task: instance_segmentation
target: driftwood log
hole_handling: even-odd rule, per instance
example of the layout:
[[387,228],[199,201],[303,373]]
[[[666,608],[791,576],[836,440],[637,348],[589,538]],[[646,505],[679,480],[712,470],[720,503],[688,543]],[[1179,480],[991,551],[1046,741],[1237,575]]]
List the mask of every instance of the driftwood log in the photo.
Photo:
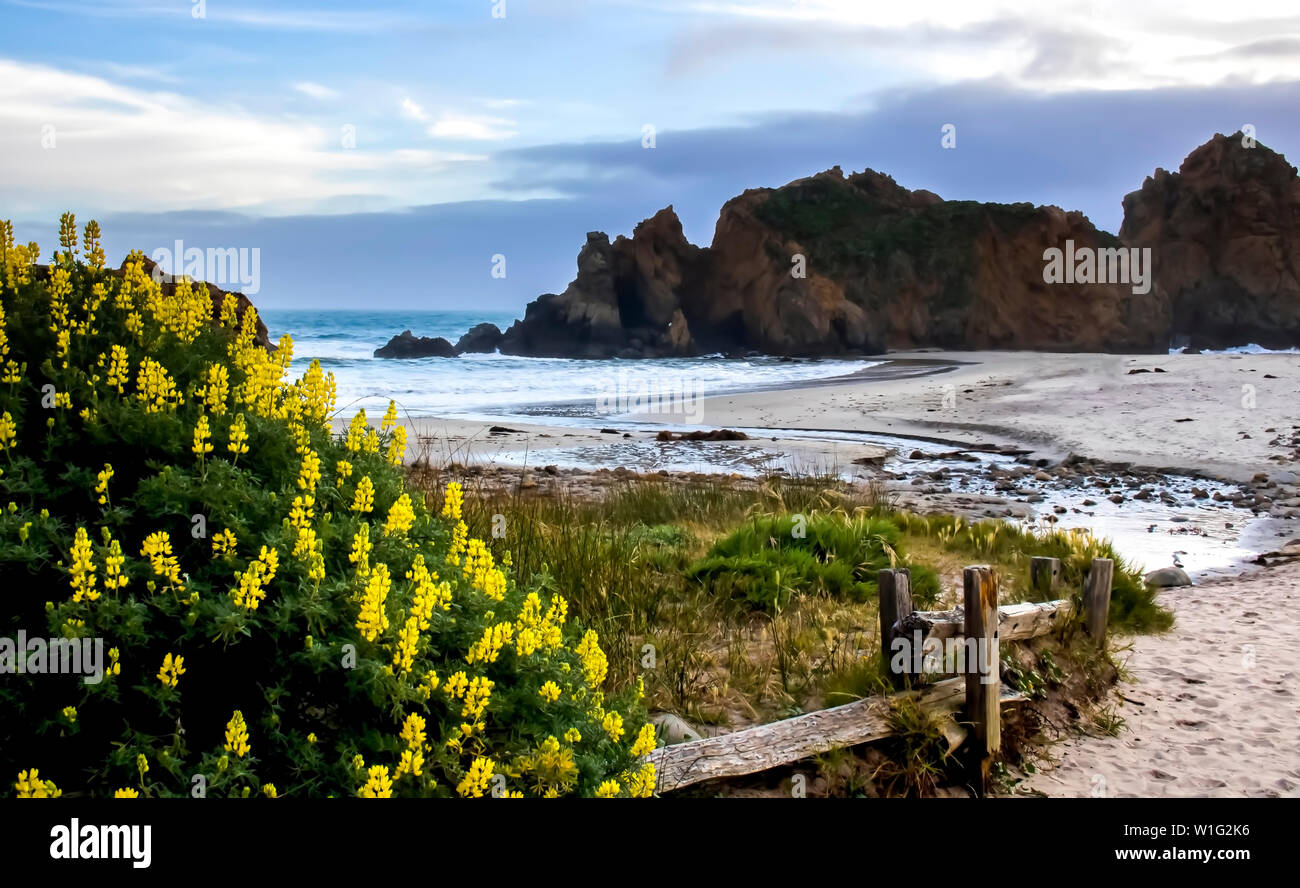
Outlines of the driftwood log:
[[[656,792],[665,793],[707,780],[753,774],[832,750],[882,739],[894,733],[890,721],[891,701],[914,696],[918,705],[932,713],[947,717],[959,711],[966,698],[965,678],[955,678],[921,689],[887,697],[872,697],[824,710],[719,736],[657,749],[646,758],[656,766]],[[1023,698],[1017,693],[1003,691],[1001,703],[1019,702]]]

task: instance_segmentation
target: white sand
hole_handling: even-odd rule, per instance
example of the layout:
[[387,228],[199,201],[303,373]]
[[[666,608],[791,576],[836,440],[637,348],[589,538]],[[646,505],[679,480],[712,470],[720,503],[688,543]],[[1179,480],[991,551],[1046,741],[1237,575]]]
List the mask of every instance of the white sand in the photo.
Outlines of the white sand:
[[1137,681],[1118,688],[1133,703],[1120,700],[1114,711],[1127,721],[1119,737],[1100,736],[1066,741],[1053,749],[1058,764],[1030,778],[1026,788],[1051,795],[1077,797],[1300,796],[1300,596],[1300,564],[1257,571],[1238,578],[1165,593],[1161,601],[1177,615],[1176,629],[1167,635],[1135,637],[1126,665]]
[[[1267,442],[1300,423],[1300,355],[1210,355],[1137,356],[1016,352],[893,353],[894,358],[943,359],[968,362],[945,374],[893,380],[850,382],[801,388],[796,394],[777,391],[718,396],[704,401],[704,420],[708,425],[851,430],[934,437],[971,442],[1014,443],[1040,447],[1041,455],[1060,457],[1072,452],[1091,458],[1126,462],[1169,471],[1189,471],[1241,482],[1260,472],[1292,479],[1297,466],[1269,458],[1283,452]],[[1167,372],[1129,375],[1129,369],[1160,367]]]

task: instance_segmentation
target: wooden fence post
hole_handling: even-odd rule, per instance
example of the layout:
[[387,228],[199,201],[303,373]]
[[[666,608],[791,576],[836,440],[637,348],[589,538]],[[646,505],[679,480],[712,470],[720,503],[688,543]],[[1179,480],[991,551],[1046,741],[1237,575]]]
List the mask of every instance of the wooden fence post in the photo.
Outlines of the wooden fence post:
[[911,673],[910,669],[895,671],[891,665],[893,658],[893,641],[896,636],[894,627],[902,618],[914,612],[910,586],[910,569],[903,568],[882,570],[878,572],[880,635],[883,667],[895,687],[902,687]]
[[[964,631],[967,655],[965,661],[966,715],[972,726],[971,761],[978,775],[978,791],[982,794],[987,791],[992,757],[1000,751],[1000,658],[998,648],[998,631],[999,627],[996,574],[990,566],[971,566],[964,569]],[[976,662],[970,662],[973,647]]]
[[1084,606],[1085,624],[1087,632],[1100,646],[1105,640],[1111,599],[1114,563],[1112,559],[1094,558],[1091,564],[1084,591]]
[[1049,593],[1057,588],[1061,570],[1061,559],[1048,557],[1032,557],[1031,562],[1031,587],[1036,591]]

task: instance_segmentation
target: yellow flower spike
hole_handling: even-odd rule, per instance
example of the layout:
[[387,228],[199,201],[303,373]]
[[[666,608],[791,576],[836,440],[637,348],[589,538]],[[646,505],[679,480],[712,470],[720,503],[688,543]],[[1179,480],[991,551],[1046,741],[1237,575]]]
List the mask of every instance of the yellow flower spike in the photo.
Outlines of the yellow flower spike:
[[100,597],[100,593],[96,590],[96,570],[93,560],[94,551],[87,532],[84,527],[78,527],[75,534],[74,542],[71,552],[72,564],[69,570],[69,582],[73,592],[72,602],[79,602],[83,600],[94,601]]
[[249,453],[246,423],[244,414],[240,413],[235,418],[231,425],[229,432],[229,442],[226,449],[233,454],[237,463],[238,456]]
[[463,797],[481,798],[485,793],[494,773],[494,764],[491,760],[481,757],[476,757],[472,763],[469,771],[457,786],[456,790],[458,794]]
[[211,364],[205,370],[201,378],[203,384],[196,390],[196,394],[205,409],[214,415],[221,416],[226,412],[230,392],[229,379],[229,373],[225,364]]
[[387,767],[378,765],[369,768],[367,781],[358,792],[358,796],[362,798],[390,798],[392,794],[392,781]]
[[158,531],[149,535],[145,540],[141,550],[141,555],[149,559],[154,575],[168,580],[169,584],[183,590],[180,578],[179,563],[173,554],[170,539],[168,533],[164,531]]
[[390,586],[390,579],[387,565],[381,562],[376,564],[369,577],[362,600],[361,609],[355,626],[366,641],[373,642],[388,629],[389,624],[385,606]]
[[11,414],[7,410],[0,415],[0,450],[9,450],[16,441],[16,436],[17,426]]
[[137,389],[136,398],[144,403],[146,412],[151,413],[158,413],[170,411],[176,407],[180,396],[174,382],[164,367],[153,359],[146,357],[141,362],[136,382]]
[[616,797],[620,794],[621,790],[620,784],[615,780],[606,780],[600,784],[596,792],[596,798],[612,798]]
[[242,758],[251,750],[249,743],[249,736],[244,718],[241,711],[235,710],[226,728],[224,749],[228,752]]
[[608,663],[606,656],[599,645],[597,633],[593,630],[588,630],[575,650],[582,663],[587,684],[593,688],[597,688],[603,683],[607,673]]
[[383,532],[385,536],[404,536],[415,522],[416,518],[409,494],[403,493],[390,509]]
[[215,533],[212,539],[213,556],[218,557],[235,553],[237,542],[236,536],[229,528]]
[[18,780],[14,785],[17,798],[58,798],[62,793],[55,785],[53,781],[40,779],[38,770],[34,768],[19,772]]
[[363,514],[368,514],[373,510],[375,489],[369,475],[362,477],[358,483],[350,509],[351,511]]
[[69,723],[75,723],[77,719],[77,709],[72,706],[62,708],[61,713]]
[[140,794],[138,790],[129,787],[127,788],[120,788],[114,791],[114,798],[139,798]]
[[539,688],[538,694],[547,702],[552,703],[559,699],[561,693],[560,688],[552,681],[548,681]]
[[387,431],[393,428],[396,424],[398,416],[396,401],[391,399],[381,422],[381,431]]
[[267,783],[263,785],[261,789],[262,792],[267,798],[274,799],[278,797],[278,792],[274,784]]
[[631,748],[630,753],[633,757],[641,758],[653,752],[657,744],[655,726],[647,722],[641,729],[634,744]]
[[622,717],[617,711],[610,711],[604,717],[602,721],[602,727],[614,742],[618,742],[624,734],[623,721]]
[[208,418],[206,414],[202,414],[197,421],[193,434],[192,452],[196,455],[201,463],[207,454],[212,452],[214,448],[211,442],[211,432]]
[[461,485],[457,482],[451,482],[447,486],[445,493],[443,507],[441,513],[442,517],[454,521],[462,520],[463,492]]
[[165,655],[162,666],[156,676],[164,687],[177,688],[179,677],[185,673],[182,656],[177,656],[169,653]]

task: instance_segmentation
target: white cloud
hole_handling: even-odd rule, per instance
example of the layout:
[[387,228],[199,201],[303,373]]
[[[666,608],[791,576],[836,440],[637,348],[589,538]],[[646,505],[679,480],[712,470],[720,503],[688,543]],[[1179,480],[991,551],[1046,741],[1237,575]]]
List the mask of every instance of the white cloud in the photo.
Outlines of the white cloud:
[[499,117],[453,114],[443,114],[427,130],[429,137],[438,138],[489,141],[509,139],[517,135],[513,121]]
[[419,121],[425,121],[429,118],[421,106],[408,97],[404,97],[401,102],[401,109],[403,116]]
[[[357,148],[343,148],[339,125],[257,115],[235,107],[216,107],[175,93],[142,90],[98,77],[0,58],[0,192],[6,195],[6,215],[49,214],[52,204],[84,213],[194,209],[245,209],[269,214],[326,204],[342,196],[370,195],[395,206],[471,197],[488,173],[462,170],[455,176],[438,175],[457,164],[476,164],[485,158],[464,153],[367,147],[367,125],[358,125]],[[42,136],[52,134],[53,147],[42,147]]]
[[293,89],[311,98],[322,100],[335,98],[339,95],[337,91],[317,83],[307,81],[303,81],[292,84]]

